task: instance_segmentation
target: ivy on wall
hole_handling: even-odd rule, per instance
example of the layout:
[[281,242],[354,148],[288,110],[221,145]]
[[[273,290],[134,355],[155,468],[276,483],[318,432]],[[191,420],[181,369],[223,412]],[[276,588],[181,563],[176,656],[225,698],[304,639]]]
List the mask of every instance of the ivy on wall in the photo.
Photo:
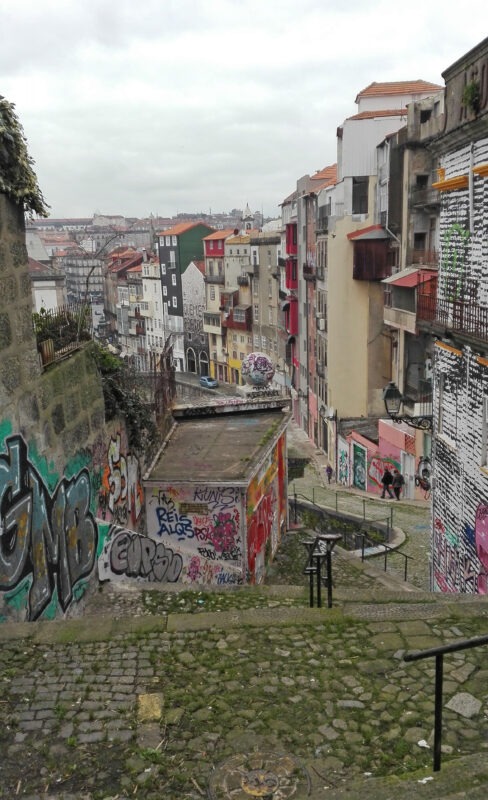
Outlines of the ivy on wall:
[[19,204],[23,205],[24,209],[29,212],[34,212],[43,217],[48,217],[48,208],[38,184],[36,175],[33,169],[33,161],[28,153],[26,141],[22,126],[17,117],[14,104],[9,102],[0,94],[0,191]]
[[136,377],[128,366],[117,356],[112,354],[105,348],[97,344],[93,347],[92,354],[101,376],[106,416],[108,421],[119,415],[125,419],[129,446],[140,453],[149,454],[153,452],[159,440],[158,432],[153,417],[149,400],[144,395],[142,389],[138,386]]

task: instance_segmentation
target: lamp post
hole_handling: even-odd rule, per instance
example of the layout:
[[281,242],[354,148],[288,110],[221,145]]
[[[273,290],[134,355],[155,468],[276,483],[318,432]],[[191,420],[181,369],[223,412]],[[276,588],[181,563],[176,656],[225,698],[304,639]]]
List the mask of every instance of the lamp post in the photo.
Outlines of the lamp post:
[[420,430],[428,432],[432,431],[432,413],[424,413],[416,415],[410,415],[405,413],[401,414],[400,412],[405,399],[394,382],[390,381],[386,387],[384,387],[382,395],[385,406],[386,412],[393,422],[398,423],[404,422],[411,427]]

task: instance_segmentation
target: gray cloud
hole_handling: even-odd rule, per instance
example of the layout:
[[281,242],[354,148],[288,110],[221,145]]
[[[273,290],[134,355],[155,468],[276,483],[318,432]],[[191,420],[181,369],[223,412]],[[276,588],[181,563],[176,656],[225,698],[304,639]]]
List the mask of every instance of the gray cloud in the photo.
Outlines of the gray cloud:
[[[72,0],[43,2],[4,0],[0,57],[1,93],[16,103],[43,190],[55,216],[88,215],[95,209],[140,216],[152,211],[170,215],[179,210],[225,209],[248,202],[253,207],[264,207],[265,213],[276,213],[278,204],[293,188],[297,178],[336,161],[336,127],[356,110],[354,96],[372,81],[424,78],[441,84],[441,71],[478,41],[459,24],[456,0],[426,3],[419,0],[394,8],[384,0],[353,0],[345,4],[336,0],[271,1],[203,0]],[[483,19],[484,2],[473,0],[472,17]]]

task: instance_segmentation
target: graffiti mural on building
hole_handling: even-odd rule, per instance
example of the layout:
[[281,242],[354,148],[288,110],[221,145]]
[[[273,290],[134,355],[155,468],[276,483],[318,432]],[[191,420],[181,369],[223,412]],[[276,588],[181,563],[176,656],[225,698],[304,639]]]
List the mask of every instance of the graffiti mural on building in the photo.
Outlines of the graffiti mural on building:
[[[272,542],[273,536],[273,527],[278,528],[278,523],[276,511],[276,491],[274,486],[271,486],[266,495],[264,496],[252,515],[248,527],[247,535],[248,541],[248,566],[250,575],[254,577],[255,582],[258,583],[262,580],[262,572],[264,569],[264,545],[269,538]],[[259,553],[262,557],[258,560]]]
[[488,505],[480,504],[477,509],[475,520],[475,542],[476,550],[480,564],[480,570],[477,580],[477,591],[481,594],[488,594],[488,584],[487,580],[488,574]]
[[349,484],[349,450],[347,442],[340,437],[338,437],[338,483],[348,486]]
[[370,459],[368,466],[368,479],[378,487],[382,488],[381,480],[386,466],[400,470],[400,466],[399,463],[389,458],[374,457]]
[[460,224],[453,224],[443,237],[442,258],[442,267],[444,274],[444,292],[446,299],[452,302],[460,297],[463,286],[463,282],[468,245],[469,243],[470,231],[465,229]]
[[437,516],[434,520],[433,565],[434,578],[437,590],[450,593],[460,592],[467,593],[476,593],[479,573],[479,560],[477,556],[475,542],[475,530],[466,524],[463,534],[459,535],[451,529]]
[[106,537],[101,555],[98,562],[100,580],[123,578],[138,579],[150,582],[176,582],[179,578],[184,564],[181,555],[169,547],[146,536],[112,525]]
[[180,554],[182,561],[182,567],[178,580],[187,583],[208,583],[221,584],[242,582],[242,501],[240,489],[229,486],[200,486],[170,487],[166,486],[154,489],[147,501],[147,530],[151,539]]
[[134,525],[139,518],[143,505],[143,493],[140,472],[139,458],[130,452],[124,455],[121,450],[121,437],[118,431],[115,437],[111,437],[107,452],[107,464],[103,472],[101,489],[99,493],[99,514],[102,519],[106,519],[109,513],[112,522],[123,526],[131,521]]
[[5,440],[6,453],[0,455],[0,591],[4,592],[4,603],[19,603],[14,590],[21,589],[27,595],[26,616],[28,620],[37,620],[55,597],[64,612],[68,609],[83,578],[90,574],[94,566],[98,536],[97,524],[90,510],[91,496],[90,476],[85,468],[70,479],[63,478],[51,493],[37,469],[29,459],[27,445],[20,435],[12,435]]

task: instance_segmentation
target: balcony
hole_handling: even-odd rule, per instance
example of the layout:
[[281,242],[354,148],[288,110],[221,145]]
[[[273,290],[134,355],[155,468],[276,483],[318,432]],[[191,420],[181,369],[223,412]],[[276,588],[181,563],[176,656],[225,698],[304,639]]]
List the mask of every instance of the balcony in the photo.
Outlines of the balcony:
[[248,286],[249,284],[249,277],[246,275],[242,275],[237,277],[237,284],[240,286]]
[[417,265],[421,265],[433,267],[438,267],[438,251],[434,250],[412,250],[412,264]]
[[203,332],[213,334],[220,333],[221,327],[221,314],[214,312],[203,312]]
[[317,278],[315,267],[307,264],[303,264],[303,276],[304,280],[309,281],[316,281],[316,276]]
[[252,331],[252,309],[250,305],[238,305],[223,313],[224,317],[222,321],[222,327],[248,331]]
[[412,334],[415,335],[416,331],[416,320],[417,318],[415,313],[407,310],[394,307],[384,306],[384,323],[394,328],[403,330]]
[[259,278],[259,265],[257,264],[249,264],[245,267],[245,271],[251,276],[255,276],[253,277]]
[[225,278],[223,274],[213,275],[207,275],[207,273],[204,277],[205,282],[209,284],[215,284],[224,285],[225,282]]
[[316,223],[316,234],[319,235],[328,233],[328,226],[329,218],[327,213],[320,213],[325,211],[327,209],[320,208]]
[[438,208],[440,205],[440,194],[438,190],[431,187],[412,187],[411,192],[411,202],[414,207],[429,208]]
[[325,378],[326,376],[326,369],[325,365],[317,361],[316,366],[316,371],[317,375],[321,378]]
[[479,305],[469,301],[440,299],[433,295],[423,295],[419,294],[417,300],[417,319],[432,326],[453,331],[465,336],[469,339],[475,339],[488,342],[488,307]]

